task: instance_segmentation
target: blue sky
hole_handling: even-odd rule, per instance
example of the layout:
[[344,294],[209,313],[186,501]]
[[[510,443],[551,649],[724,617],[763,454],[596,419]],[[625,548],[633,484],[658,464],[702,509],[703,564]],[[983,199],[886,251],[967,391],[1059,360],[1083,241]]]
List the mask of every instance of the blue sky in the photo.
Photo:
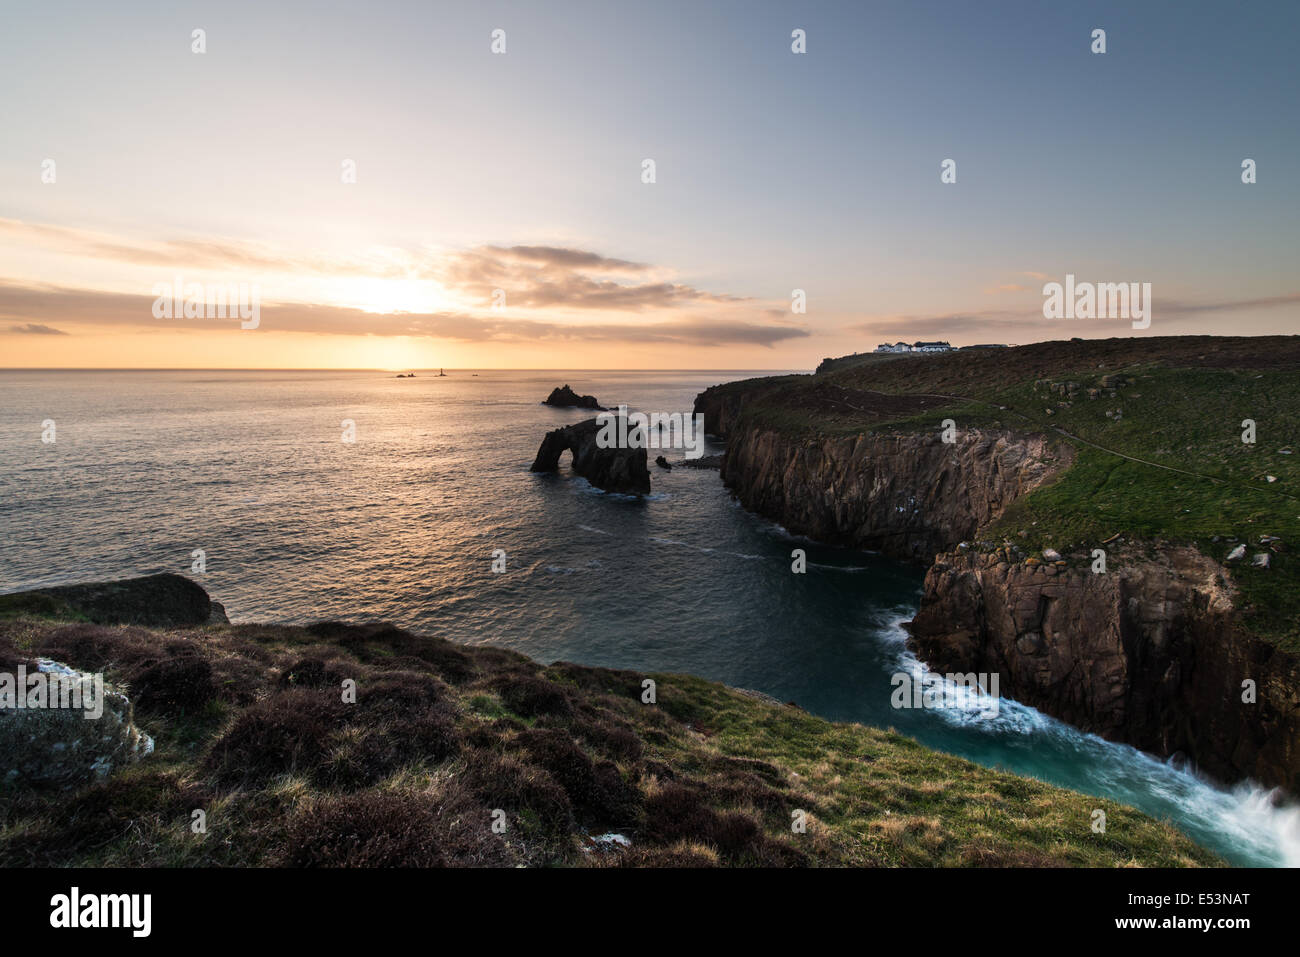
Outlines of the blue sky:
[[[219,364],[258,365],[248,353],[301,355],[309,365],[360,352],[377,364],[797,367],[883,340],[945,337],[961,343],[1132,334],[1125,323],[1046,325],[1041,315],[1043,277],[1153,283],[1153,334],[1297,332],[1300,118],[1300,3],[977,3],[535,2],[521,3],[10,3],[0,44],[0,323],[0,342],[16,364],[84,364],[77,356],[128,351],[164,358],[206,336]],[[482,277],[503,267],[446,271],[468,253],[520,247],[581,251],[646,267],[630,275],[580,272],[579,278],[679,292],[577,304],[530,297],[504,317],[487,313]],[[180,268],[198,281],[255,280],[267,300],[343,311],[317,329],[289,312],[251,337],[229,329],[132,323],[136,300]],[[166,244],[220,243],[222,255],[187,262]],[[547,288],[572,288],[563,257],[544,263]],[[437,318],[399,327],[375,317],[393,309]],[[807,290],[807,314],[789,313],[791,289]],[[340,187],[341,159],[356,160],[357,183]],[[664,331],[619,342],[618,325]],[[790,53],[792,29],[807,30],[807,54]],[[1258,162],[1258,183],[1240,183],[1244,157]],[[492,29],[506,30],[507,54],[490,54]],[[42,159],[57,160],[57,184],[40,182]],[[957,161],[957,183],[940,184],[940,162]],[[207,53],[191,53],[190,31],[207,30]],[[1107,53],[1090,53],[1090,33],[1106,29]],[[643,158],[656,160],[657,183],[639,181]],[[80,299],[35,293],[36,288],[85,291]]]

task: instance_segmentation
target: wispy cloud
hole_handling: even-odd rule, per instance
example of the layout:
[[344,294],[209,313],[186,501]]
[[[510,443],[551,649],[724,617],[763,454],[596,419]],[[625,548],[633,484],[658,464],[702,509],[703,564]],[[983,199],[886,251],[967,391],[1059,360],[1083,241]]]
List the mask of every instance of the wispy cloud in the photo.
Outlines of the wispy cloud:
[[[372,336],[426,336],[470,342],[536,342],[553,341],[678,344],[699,346],[752,345],[768,347],[785,340],[807,337],[810,333],[799,327],[714,318],[675,318],[652,322],[624,323],[602,322],[564,322],[476,315],[454,312],[426,313],[374,313],[346,307],[295,303],[263,303],[259,331]],[[156,319],[152,313],[153,297],[147,296],[0,282],[0,318],[15,320],[51,320],[93,326],[129,326],[149,328],[194,329],[238,328],[235,320],[189,319]]]
[[588,309],[630,311],[695,304],[733,303],[746,301],[740,297],[708,293],[688,285],[651,277],[651,273],[663,273],[646,264],[608,258],[586,250],[538,246],[483,246],[451,255],[436,278],[447,288],[464,292],[487,303],[497,288],[503,290],[510,307]]
[[[983,338],[986,334],[995,334],[1013,341],[1029,341],[1046,336],[1094,334],[1128,334],[1129,326],[1126,320],[1106,319],[1048,319],[1042,315],[1040,306],[1035,305],[1017,309],[977,310],[930,314],[902,314],[874,317],[847,327],[851,331],[870,335],[911,337],[942,336]],[[1206,325],[1224,315],[1260,310],[1294,309],[1300,312],[1300,292],[1276,296],[1197,302],[1154,298],[1152,306],[1153,335],[1162,319],[1178,318],[1183,320],[1183,328]],[[1228,333],[1226,329],[1213,330]]]
[[12,325],[7,331],[12,334],[35,335],[50,335],[63,336],[69,334],[61,330],[45,325],[33,323],[27,323],[22,325]]

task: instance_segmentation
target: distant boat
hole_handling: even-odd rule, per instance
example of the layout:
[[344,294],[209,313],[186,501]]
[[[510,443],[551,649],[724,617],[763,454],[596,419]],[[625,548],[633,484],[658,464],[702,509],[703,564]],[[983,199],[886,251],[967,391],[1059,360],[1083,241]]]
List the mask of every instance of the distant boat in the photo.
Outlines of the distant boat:
[[446,377],[446,373],[440,368],[439,376],[442,377]]

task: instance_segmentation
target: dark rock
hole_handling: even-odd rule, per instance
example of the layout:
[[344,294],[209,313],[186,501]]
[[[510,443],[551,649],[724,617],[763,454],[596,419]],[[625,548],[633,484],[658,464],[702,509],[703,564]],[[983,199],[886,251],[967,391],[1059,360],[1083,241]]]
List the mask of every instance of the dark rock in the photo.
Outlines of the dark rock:
[[[551,431],[544,438],[530,471],[537,472],[554,472],[558,470],[560,457],[565,450],[572,453],[572,470],[603,491],[636,494],[645,494],[650,492],[650,478],[647,465],[647,453],[645,448],[600,447],[597,440],[604,425],[596,418]],[[625,434],[631,430],[625,424],[618,432]],[[615,419],[612,426],[617,429],[620,423]]]
[[593,395],[577,395],[568,384],[553,390],[543,404],[559,407],[574,407],[590,409],[604,412],[604,407],[599,404]]
[[721,469],[723,462],[723,454],[715,454],[713,455],[685,459],[677,463],[679,466],[684,467],[700,469]]
[[50,587],[0,596],[0,611],[34,614],[43,617],[83,617],[96,624],[109,625],[131,624],[149,627],[181,627],[226,622],[224,611],[219,604],[214,604],[201,586],[180,575],[166,573],[121,580]]
[[671,471],[672,465],[668,463],[664,456],[660,455],[655,458],[655,465],[666,470]]

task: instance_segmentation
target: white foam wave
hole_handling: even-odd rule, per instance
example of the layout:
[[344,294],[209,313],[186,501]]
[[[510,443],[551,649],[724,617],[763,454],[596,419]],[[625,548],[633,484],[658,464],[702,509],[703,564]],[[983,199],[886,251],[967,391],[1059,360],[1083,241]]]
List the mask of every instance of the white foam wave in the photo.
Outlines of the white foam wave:
[[[1093,776],[1098,793],[1124,803],[1142,806],[1153,816],[1167,818],[1203,844],[1212,835],[1222,847],[1234,848],[1253,861],[1277,866],[1300,867],[1300,806],[1278,789],[1270,789],[1248,780],[1228,789],[1198,774],[1193,768],[1164,761],[1130,746],[1109,741],[1066,724],[1014,699],[1002,698],[994,715],[987,695],[942,677],[943,706],[930,712],[951,726],[1009,737],[1049,739],[1054,749],[1078,754],[1080,761],[1095,769]],[[913,614],[899,608],[882,621],[877,636],[895,651],[895,665],[917,681],[931,672],[906,646],[906,632],[902,626]]]

